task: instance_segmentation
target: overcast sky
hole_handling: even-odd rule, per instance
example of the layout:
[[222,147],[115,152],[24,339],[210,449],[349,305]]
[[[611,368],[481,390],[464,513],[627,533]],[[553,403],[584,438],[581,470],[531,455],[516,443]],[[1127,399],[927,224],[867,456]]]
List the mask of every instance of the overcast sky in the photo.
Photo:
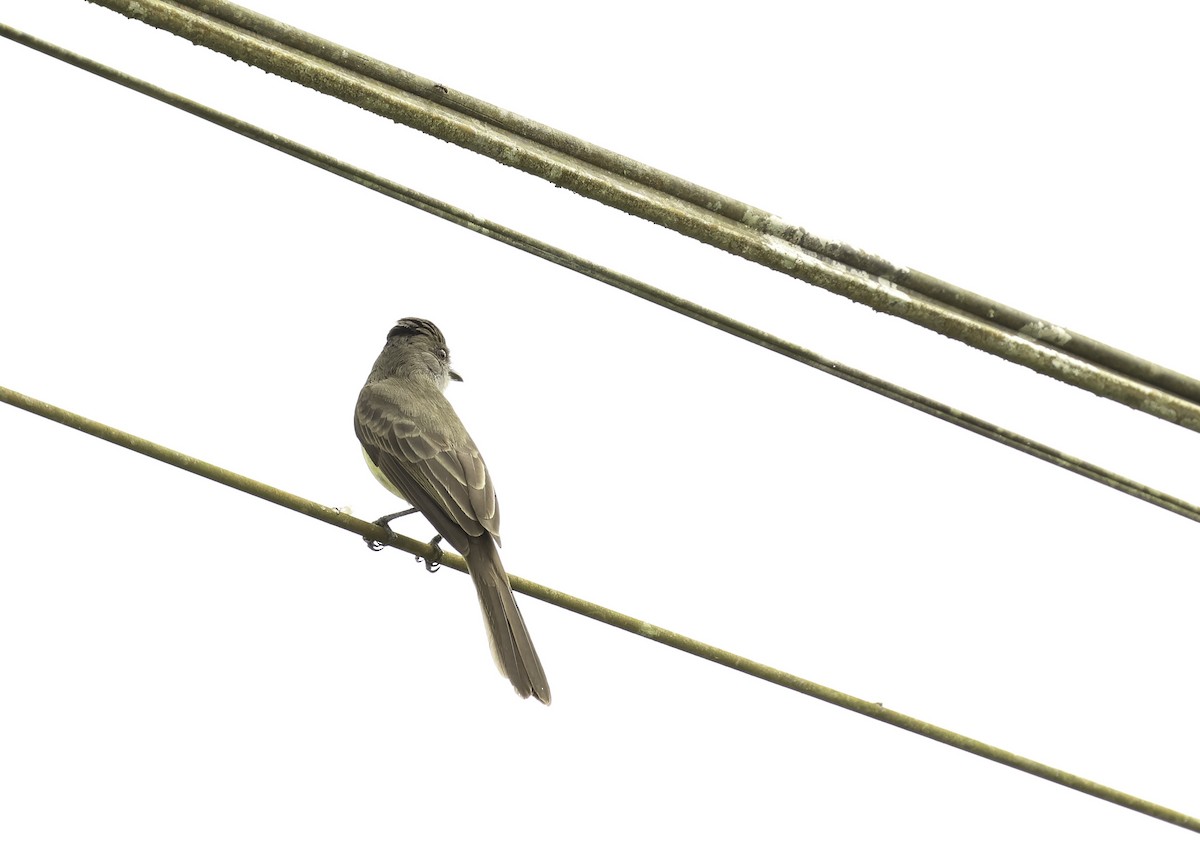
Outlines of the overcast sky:
[[[1196,603],[1200,580],[1194,524],[387,199],[3,39],[0,384],[367,519],[401,508],[363,466],[350,421],[356,394],[393,321],[407,315],[436,321],[465,380],[450,396],[488,461],[504,508],[504,559],[509,571],[1175,809],[1200,814]],[[551,708],[518,699],[492,666],[470,582],[450,569],[431,576],[403,552],[372,553],[352,535],[0,405],[0,717],[0,844],[12,848],[342,848],[447,847],[1194,848],[1185,831],[524,598],[521,606],[554,690]],[[559,3],[465,4],[249,0],[254,9],[849,242],[1188,374],[1199,375],[1195,83],[1200,73],[1189,4],[1008,4],[997,18],[961,4],[743,3],[679,10],[621,0],[575,12]],[[706,247],[79,0],[0,1],[0,20],[1178,496],[1200,502],[1198,436]],[[413,517],[396,528],[422,540],[433,533]]]

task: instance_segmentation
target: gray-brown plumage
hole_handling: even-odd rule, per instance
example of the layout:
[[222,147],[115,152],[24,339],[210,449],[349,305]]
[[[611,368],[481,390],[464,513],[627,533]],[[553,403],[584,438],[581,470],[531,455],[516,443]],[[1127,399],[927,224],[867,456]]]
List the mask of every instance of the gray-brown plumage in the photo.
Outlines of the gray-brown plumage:
[[371,470],[379,482],[420,511],[444,539],[465,558],[477,592],[497,666],[523,698],[532,695],[545,704],[550,704],[549,685],[516,603],[498,553],[499,511],[493,485],[480,453],[443,392],[450,380],[462,380],[449,367],[449,352],[441,331],[428,320],[408,318],[397,321],[360,394],[355,411],[355,430]]

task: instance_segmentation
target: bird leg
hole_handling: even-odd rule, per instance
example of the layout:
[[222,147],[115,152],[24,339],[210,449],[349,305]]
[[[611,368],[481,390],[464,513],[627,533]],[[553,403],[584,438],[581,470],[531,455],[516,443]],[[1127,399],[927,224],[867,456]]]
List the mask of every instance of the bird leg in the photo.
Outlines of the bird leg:
[[[373,523],[387,530],[390,538],[392,531],[389,525],[392,520],[417,512],[417,508],[413,507],[408,509],[380,517]],[[372,551],[378,552],[384,548],[385,544],[381,542],[376,541],[364,536],[364,540]]]

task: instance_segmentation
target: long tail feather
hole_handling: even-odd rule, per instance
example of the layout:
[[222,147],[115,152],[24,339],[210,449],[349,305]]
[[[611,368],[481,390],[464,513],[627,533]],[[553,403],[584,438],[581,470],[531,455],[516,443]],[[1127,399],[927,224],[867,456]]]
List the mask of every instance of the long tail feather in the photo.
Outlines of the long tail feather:
[[472,539],[466,559],[470,573],[475,585],[488,633],[494,659],[499,669],[510,681],[521,697],[535,696],[542,704],[549,705],[551,698],[547,679],[516,602],[493,540],[488,534]]

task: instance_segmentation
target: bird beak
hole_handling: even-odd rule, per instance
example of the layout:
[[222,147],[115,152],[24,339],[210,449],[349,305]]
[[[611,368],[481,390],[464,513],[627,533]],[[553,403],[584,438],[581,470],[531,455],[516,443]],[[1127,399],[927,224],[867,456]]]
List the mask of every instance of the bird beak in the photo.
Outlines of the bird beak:
[[449,374],[449,378],[453,381],[463,382],[463,378],[456,372],[450,369]]

